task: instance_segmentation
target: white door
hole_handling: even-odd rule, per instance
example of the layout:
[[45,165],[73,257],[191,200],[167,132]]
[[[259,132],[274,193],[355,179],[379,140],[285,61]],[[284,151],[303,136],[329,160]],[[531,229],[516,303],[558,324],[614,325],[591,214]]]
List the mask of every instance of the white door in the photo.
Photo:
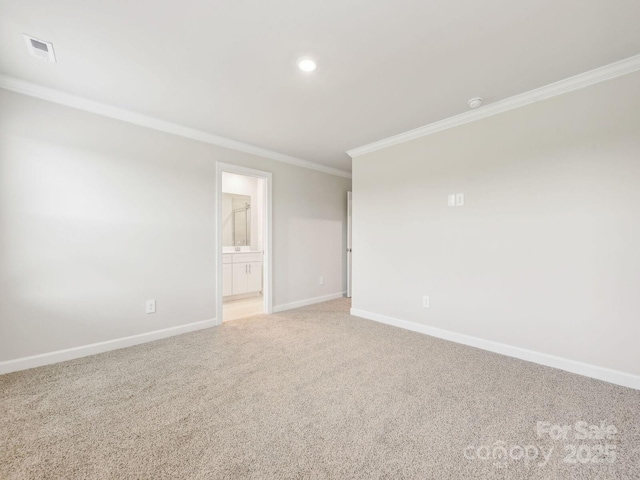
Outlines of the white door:
[[233,294],[233,264],[223,264],[223,296],[228,296]]
[[347,199],[348,201],[348,214],[347,221],[348,219],[347,234],[347,297],[352,298],[352,192],[349,191]]
[[243,294],[248,292],[248,263],[234,263],[233,266],[233,295]]
[[262,262],[252,262],[247,264],[249,265],[248,271],[248,293],[256,292],[260,292],[262,289]]

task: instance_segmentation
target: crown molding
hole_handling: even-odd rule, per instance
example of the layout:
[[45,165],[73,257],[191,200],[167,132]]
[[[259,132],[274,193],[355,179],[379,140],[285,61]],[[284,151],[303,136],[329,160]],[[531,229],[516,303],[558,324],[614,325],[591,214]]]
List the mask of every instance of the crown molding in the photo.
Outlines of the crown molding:
[[124,109],[98,102],[2,74],[0,74],[0,87],[11,91],[107,117],[116,119],[140,126],[210,144],[293,165],[345,178],[352,178],[351,173],[346,171],[330,167],[245,143],[192,128],[140,114]]
[[353,158],[392,146],[406,142],[454,127],[479,120],[537,102],[631,73],[640,70],[640,54],[559,81],[554,83],[483,106],[403,133],[399,134],[356,148],[347,151],[346,153]]

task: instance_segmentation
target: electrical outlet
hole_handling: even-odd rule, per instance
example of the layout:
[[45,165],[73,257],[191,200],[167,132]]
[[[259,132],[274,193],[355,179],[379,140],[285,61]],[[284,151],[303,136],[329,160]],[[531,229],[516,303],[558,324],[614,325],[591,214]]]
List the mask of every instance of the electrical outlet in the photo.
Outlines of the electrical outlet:
[[152,314],[156,312],[156,301],[152,299],[153,300],[147,300],[146,305],[146,313],[148,314]]
[[428,308],[430,307],[430,301],[429,296],[423,296],[423,307]]
[[449,207],[453,207],[456,206],[456,194],[449,194],[447,198],[448,200],[448,205]]
[[323,285],[325,284],[325,280],[324,276],[320,276],[319,279],[319,285]]
[[464,193],[460,193],[456,194],[455,202],[456,206],[464,206],[465,202],[464,197]]

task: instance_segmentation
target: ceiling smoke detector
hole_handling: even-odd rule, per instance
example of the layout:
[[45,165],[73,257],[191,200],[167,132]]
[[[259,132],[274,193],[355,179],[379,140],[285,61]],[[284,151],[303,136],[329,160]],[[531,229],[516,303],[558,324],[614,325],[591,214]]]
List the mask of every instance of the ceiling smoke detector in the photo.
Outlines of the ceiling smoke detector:
[[478,108],[482,104],[483,100],[483,98],[481,97],[477,97],[470,99],[468,102],[469,107],[472,109]]
[[52,43],[41,40],[30,36],[31,35],[23,34],[28,50],[31,55],[40,59],[55,63],[56,61]]

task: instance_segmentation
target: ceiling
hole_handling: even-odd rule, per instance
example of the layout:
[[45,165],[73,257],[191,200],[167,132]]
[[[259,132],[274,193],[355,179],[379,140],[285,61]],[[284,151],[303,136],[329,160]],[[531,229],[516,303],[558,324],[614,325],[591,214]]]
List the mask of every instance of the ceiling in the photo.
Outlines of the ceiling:
[[[634,0],[534,0],[523,2],[508,0],[284,0],[174,1],[0,0],[0,73],[157,118],[350,172],[352,166],[347,150],[463,112],[470,97],[483,96],[487,104],[640,53],[640,2]],[[58,62],[52,65],[28,55],[22,32],[53,43]],[[306,54],[317,59],[318,69],[307,75],[296,68],[296,59]]]

